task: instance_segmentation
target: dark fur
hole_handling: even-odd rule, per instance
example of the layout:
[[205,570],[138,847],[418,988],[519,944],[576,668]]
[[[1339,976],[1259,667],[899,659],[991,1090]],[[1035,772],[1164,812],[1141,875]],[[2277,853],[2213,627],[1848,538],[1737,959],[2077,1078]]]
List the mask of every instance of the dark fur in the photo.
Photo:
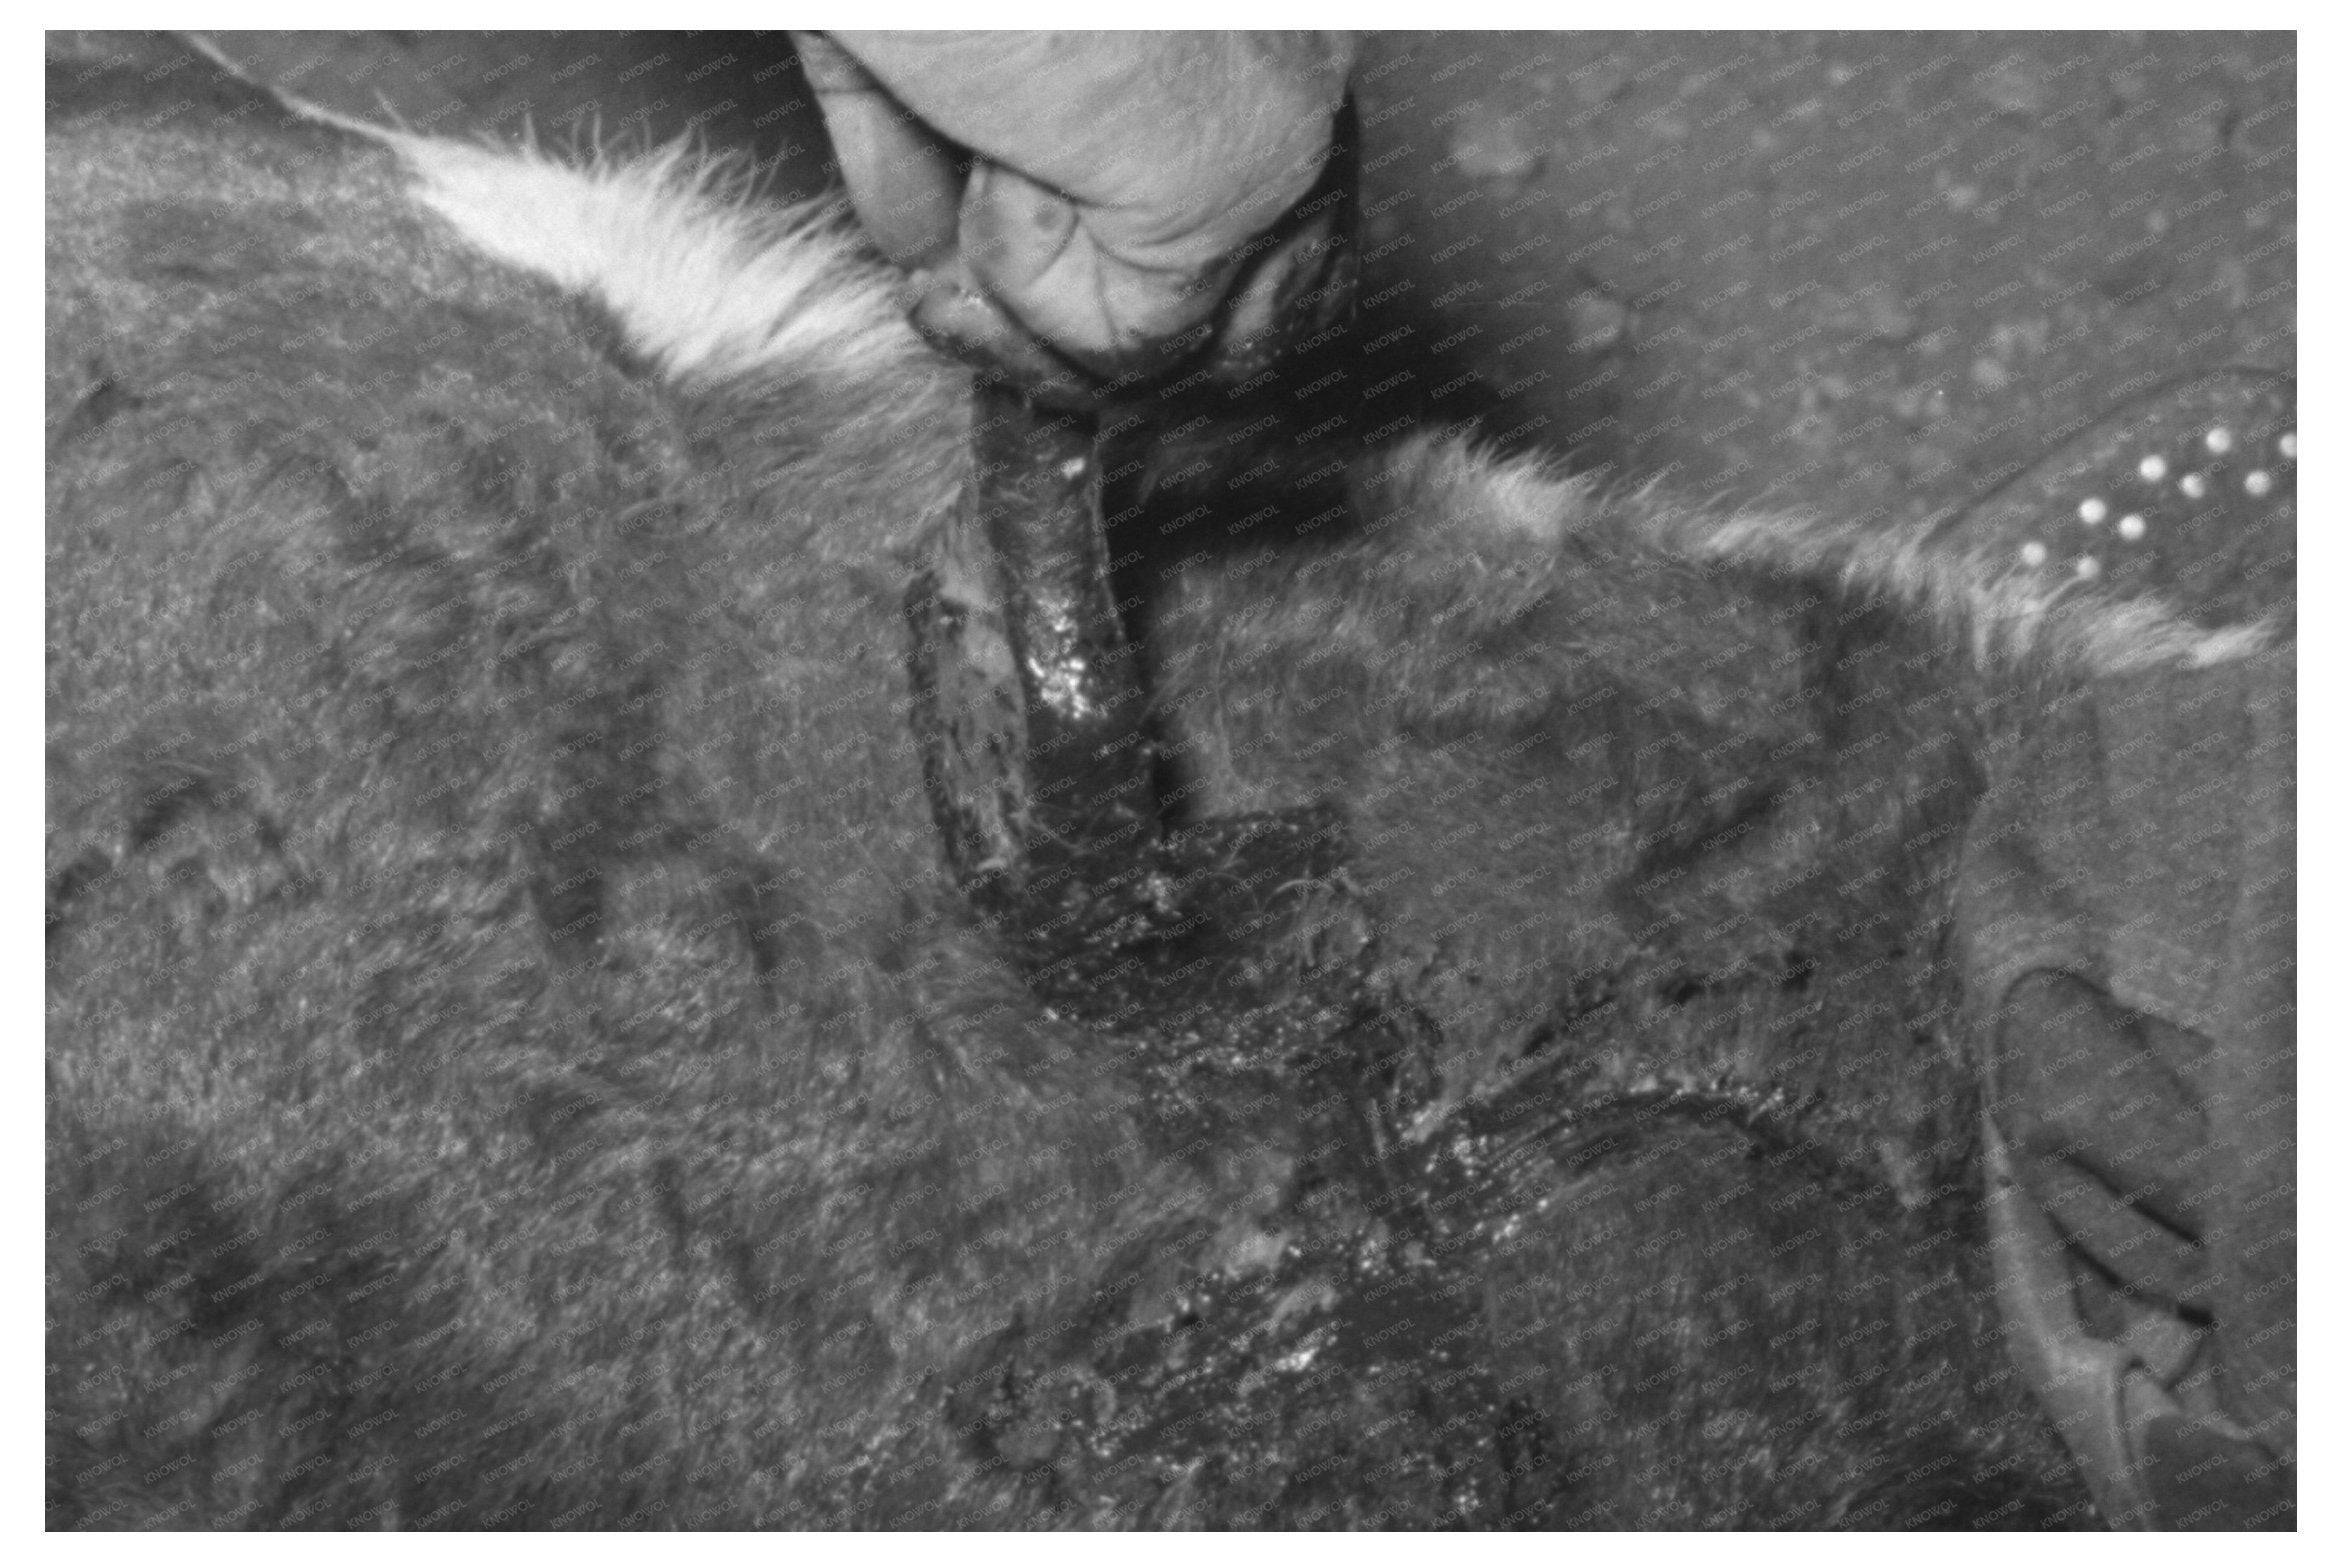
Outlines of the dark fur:
[[[1942,879],[1992,731],[1975,682],[1920,624],[1813,579],[1698,562],[1661,542],[1660,502],[1552,490],[1547,535],[1476,525],[1504,485],[1473,459],[1421,448],[1358,470],[1344,539],[1197,565],[1166,584],[1153,645],[1197,816],[1330,800],[1347,820],[1345,887],[1369,918],[1357,1008],[1330,1070],[1185,1069],[1174,1110],[1160,1054],[1052,1010],[942,872],[908,719],[902,593],[963,442],[950,375],[816,371],[688,392],[633,359],[597,308],[477,259],[405,202],[389,157],[237,97],[142,127],[153,96],[94,77],[55,90],[49,218],[49,1520],[55,1527],[1313,1523],[2036,1524],[2074,1518],[2072,1481],[2004,1373],[1973,1256],[1969,1086],[1941,961]],[[1179,1331],[1251,1318],[1217,1360],[1319,1338],[1340,1368],[1239,1373],[1260,1413],[1205,1437],[1177,1422]],[[1378,1264],[1461,1339],[1368,1330]],[[1155,1399],[1052,1401],[1017,1382],[1112,1384],[1114,1364]]]

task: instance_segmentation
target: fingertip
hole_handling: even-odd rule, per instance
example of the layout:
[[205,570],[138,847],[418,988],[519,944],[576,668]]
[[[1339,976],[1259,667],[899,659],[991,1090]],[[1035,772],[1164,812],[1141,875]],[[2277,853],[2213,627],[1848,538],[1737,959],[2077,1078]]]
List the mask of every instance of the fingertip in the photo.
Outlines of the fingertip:
[[925,264],[952,246],[960,197],[958,176],[943,144],[914,120],[885,88],[831,41],[818,34],[797,34],[800,62],[819,103],[840,178],[867,233],[888,258],[909,268]]
[[979,162],[972,172],[962,196],[959,218],[959,241],[962,257],[987,287],[1004,297],[1019,298],[1058,272],[1081,220],[1073,202],[1058,192],[994,163]]
[[984,165],[972,176],[961,207],[961,251],[972,274],[1022,325],[1095,371],[1110,377],[1178,350],[1173,339],[1208,318],[1219,299],[1225,275],[1215,267],[1202,272],[1131,265],[1100,244],[1084,210],[1058,192],[996,165]]

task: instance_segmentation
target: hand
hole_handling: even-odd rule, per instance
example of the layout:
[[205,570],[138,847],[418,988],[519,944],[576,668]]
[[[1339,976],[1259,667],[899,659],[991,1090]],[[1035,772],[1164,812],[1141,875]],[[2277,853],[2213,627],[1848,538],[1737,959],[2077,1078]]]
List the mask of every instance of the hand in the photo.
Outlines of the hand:
[[[1239,296],[1219,324],[1223,350],[1244,357],[1246,339],[1272,330],[1278,309],[1329,255],[1332,220],[1277,227],[1321,175],[1356,45],[1341,33],[850,32],[798,35],[799,54],[821,103],[855,209],[890,259],[955,285],[960,298],[936,298],[925,323],[983,350],[994,309],[1093,375],[1144,375],[1201,344],[1231,283],[1241,279]],[[1250,242],[1277,229],[1268,254],[1249,254]]]

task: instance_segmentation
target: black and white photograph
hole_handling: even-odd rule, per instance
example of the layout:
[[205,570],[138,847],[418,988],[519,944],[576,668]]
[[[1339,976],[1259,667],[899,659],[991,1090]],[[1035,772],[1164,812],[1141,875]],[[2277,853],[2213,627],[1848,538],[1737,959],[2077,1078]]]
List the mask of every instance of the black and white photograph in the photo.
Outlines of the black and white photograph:
[[[1473,15],[1430,6],[1280,11],[1347,30],[1125,30],[1202,11],[916,12],[968,28],[831,29],[832,6],[756,31],[47,31],[44,35],[44,1527],[49,1531],[2297,1531],[2297,35],[2285,14],[2148,8],[2099,28],[1946,31],[1952,14],[1867,14],[1856,31],[1515,8],[1508,20],[1660,23],[1660,31],[1413,30]],[[532,21],[699,21],[589,6]]]

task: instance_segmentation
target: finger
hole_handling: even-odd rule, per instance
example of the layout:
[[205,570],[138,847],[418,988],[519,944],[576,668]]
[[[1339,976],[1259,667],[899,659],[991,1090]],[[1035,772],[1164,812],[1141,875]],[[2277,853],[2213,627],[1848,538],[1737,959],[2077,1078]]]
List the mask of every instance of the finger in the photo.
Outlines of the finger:
[[1104,388],[1086,366],[1075,364],[1009,314],[955,254],[935,266],[911,274],[912,323],[933,345],[991,375],[1006,379],[1039,403],[1061,409],[1095,410]]
[[1133,33],[841,33],[834,36],[905,105],[949,138],[1073,200],[1106,254],[1142,271],[1198,277],[1226,250],[1268,227],[1315,180],[1354,46],[1341,34]]
[[971,174],[960,209],[960,251],[973,274],[1023,325],[1098,373],[1111,376],[1141,368],[1140,358],[1175,354],[1178,336],[1206,321],[1219,296],[1225,266],[1182,267],[1134,265],[1105,246],[1087,214],[1060,193],[1003,167],[985,164]]
[[841,174],[858,217],[884,254],[909,268],[927,264],[948,250],[955,240],[962,182],[947,148],[850,55],[820,33],[792,33],[801,64],[820,105]]

